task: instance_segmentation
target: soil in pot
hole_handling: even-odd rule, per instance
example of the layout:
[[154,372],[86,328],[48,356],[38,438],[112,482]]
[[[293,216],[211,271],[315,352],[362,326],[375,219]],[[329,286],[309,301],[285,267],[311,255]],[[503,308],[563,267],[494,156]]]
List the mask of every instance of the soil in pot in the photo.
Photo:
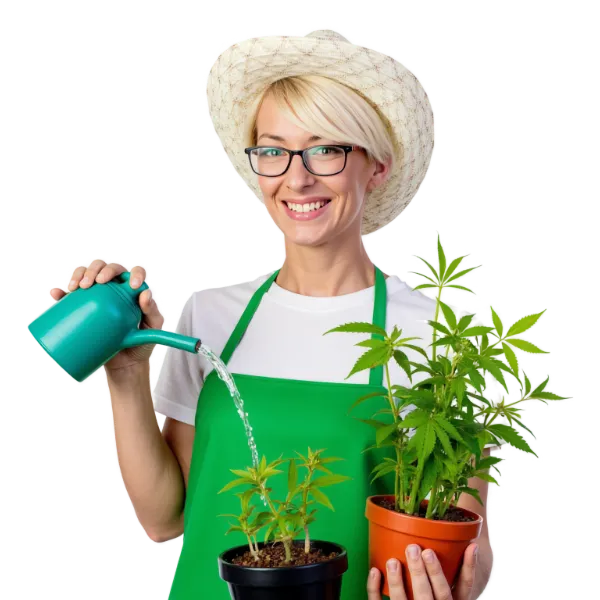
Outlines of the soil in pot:
[[[455,506],[451,505],[447,510],[443,518],[440,518],[439,515],[435,515],[429,520],[439,521],[462,522],[467,522],[478,521],[475,517],[466,513],[464,510]],[[375,503],[389,510],[395,511],[400,514],[406,514],[400,511],[396,511],[394,499],[393,501],[385,497],[380,497],[373,500]],[[426,518],[427,505],[421,504],[419,507],[418,513],[413,514],[412,516]]]
[[319,548],[315,548],[312,544],[307,555],[304,550],[304,545],[297,544],[292,547],[291,552],[292,557],[289,562],[285,563],[285,550],[283,544],[279,543],[274,543],[262,548],[259,554],[258,561],[248,549],[243,555],[230,559],[233,564],[259,568],[272,567],[286,567],[312,564],[326,561],[334,558],[340,554],[336,551],[328,553]]

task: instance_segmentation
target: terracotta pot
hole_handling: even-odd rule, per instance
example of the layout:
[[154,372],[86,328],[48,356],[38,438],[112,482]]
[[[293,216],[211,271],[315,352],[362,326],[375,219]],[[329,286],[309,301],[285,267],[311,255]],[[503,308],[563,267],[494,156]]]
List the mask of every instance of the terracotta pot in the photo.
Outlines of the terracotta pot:
[[[297,566],[263,568],[237,565],[230,561],[234,558],[242,554],[248,549],[248,545],[234,547],[220,554],[218,561],[220,577],[228,584],[231,598],[237,600],[339,600],[341,594],[342,578],[348,567],[348,559],[346,549],[338,544],[313,539],[310,546],[321,549],[325,553],[338,552],[337,556],[324,562]],[[292,544],[304,547],[304,540],[295,540]],[[264,548],[264,542],[258,542],[258,549]]]
[[[394,494],[383,496],[372,496],[367,499],[365,515],[369,521],[369,568],[376,567],[382,574],[384,582],[383,594],[390,596],[386,574],[386,563],[391,558],[396,558],[402,563],[403,581],[408,600],[413,600],[412,583],[405,552],[408,545],[417,543],[422,550],[429,548],[436,553],[448,582],[452,586],[460,568],[465,550],[479,536],[484,519],[474,512],[460,508],[468,515],[474,517],[476,521],[464,522],[453,522],[406,515],[383,507],[375,503],[374,500],[385,499],[394,502]],[[429,501],[423,499],[421,506],[426,507]]]

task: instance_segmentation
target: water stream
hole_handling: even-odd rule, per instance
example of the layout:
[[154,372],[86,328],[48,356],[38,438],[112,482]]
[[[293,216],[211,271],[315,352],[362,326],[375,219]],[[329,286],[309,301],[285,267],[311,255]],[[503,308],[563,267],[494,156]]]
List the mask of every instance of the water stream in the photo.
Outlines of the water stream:
[[[196,347],[196,351],[207,359],[214,367],[219,377],[226,385],[234,401],[238,414],[243,422],[248,443],[251,453],[253,466],[258,469],[259,460],[255,441],[253,435],[251,426],[248,420],[248,414],[244,408],[244,403],[231,375],[227,369],[225,363],[206,345],[199,343]],[[241,468],[239,467],[233,466],[233,468]]]

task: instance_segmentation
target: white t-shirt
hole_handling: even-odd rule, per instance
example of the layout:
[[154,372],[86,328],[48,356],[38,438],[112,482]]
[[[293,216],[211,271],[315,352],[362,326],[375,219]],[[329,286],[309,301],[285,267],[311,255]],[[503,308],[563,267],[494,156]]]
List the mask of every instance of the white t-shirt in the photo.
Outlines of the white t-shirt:
[[[343,295],[323,297],[302,295],[286,290],[273,281],[262,299],[244,334],[227,365],[230,372],[271,377],[330,382],[368,383],[370,370],[363,370],[346,379],[357,359],[368,349],[354,344],[368,338],[370,334],[335,332],[323,335],[328,330],[349,322],[373,322],[374,286]],[[220,354],[253,294],[273,273],[273,271],[248,282],[193,292],[184,306],[175,332],[198,338],[216,354]],[[204,380],[213,368],[211,363],[201,355],[168,347],[153,395],[155,412],[194,425],[197,402]],[[387,298],[386,331],[390,334],[395,324],[402,329],[402,337],[420,337],[408,343],[423,347],[430,356],[433,329],[426,320],[434,320],[436,301],[419,291],[415,291],[398,277],[391,274],[386,280]],[[413,384],[394,359],[388,363],[391,383],[407,387],[430,376],[426,373],[413,374]],[[411,361],[421,362],[425,357],[410,349],[403,349]],[[451,305],[459,318],[464,314]],[[411,404],[403,412],[413,409]]]

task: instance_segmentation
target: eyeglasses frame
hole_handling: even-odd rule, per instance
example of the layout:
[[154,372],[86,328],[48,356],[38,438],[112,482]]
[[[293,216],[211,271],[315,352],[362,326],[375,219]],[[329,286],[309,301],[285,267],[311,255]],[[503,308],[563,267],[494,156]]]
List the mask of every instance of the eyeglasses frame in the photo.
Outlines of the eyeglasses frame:
[[[325,144],[319,144],[300,150],[292,150],[279,146],[256,146],[245,148],[244,151],[248,156],[251,168],[254,173],[262,177],[279,177],[283,175],[289,170],[292,160],[295,155],[300,155],[305,168],[312,174],[319,177],[325,177],[339,174],[346,168],[348,153],[354,150],[362,150],[362,147],[355,145]],[[323,146],[327,146],[340,148],[344,150],[344,165],[338,172],[325,175],[314,173],[308,166],[304,154],[305,152],[314,148],[322,147]],[[259,148],[273,148],[285,151],[289,153],[289,161],[287,166],[283,172],[278,175],[263,175],[254,170],[251,159],[250,152]]]

